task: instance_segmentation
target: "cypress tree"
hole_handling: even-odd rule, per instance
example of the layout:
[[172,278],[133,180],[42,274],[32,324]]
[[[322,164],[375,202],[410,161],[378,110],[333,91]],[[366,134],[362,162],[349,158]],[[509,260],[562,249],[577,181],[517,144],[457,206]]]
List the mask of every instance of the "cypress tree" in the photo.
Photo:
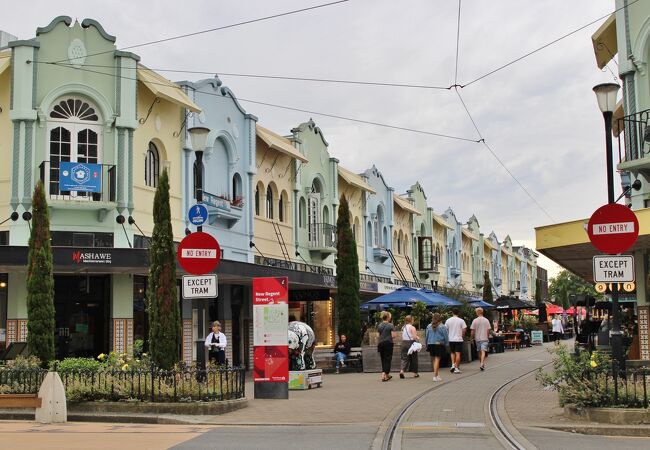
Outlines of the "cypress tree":
[[27,286],[27,309],[28,327],[27,341],[31,354],[39,358],[43,367],[47,367],[48,363],[55,358],[55,346],[54,342],[55,324],[53,264],[50,236],[49,213],[42,182],[38,181],[32,199],[32,225],[29,242]]
[[350,344],[354,346],[360,344],[361,338],[359,283],[359,265],[356,244],[351,227],[349,206],[346,198],[343,194],[339,206],[337,224],[337,253],[336,262],[337,278],[338,326],[339,334],[345,334]]
[[489,303],[493,303],[493,298],[492,285],[489,276],[489,272],[485,270],[484,274],[483,295],[483,299],[484,301]]
[[169,198],[169,182],[166,168],[160,176],[153,207],[154,225],[149,252],[149,273],[147,289],[147,303],[150,328],[149,333],[149,347],[152,360],[160,369],[171,369],[179,359],[181,340],[181,331],[180,310],[177,296],[176,279],[176,268]]

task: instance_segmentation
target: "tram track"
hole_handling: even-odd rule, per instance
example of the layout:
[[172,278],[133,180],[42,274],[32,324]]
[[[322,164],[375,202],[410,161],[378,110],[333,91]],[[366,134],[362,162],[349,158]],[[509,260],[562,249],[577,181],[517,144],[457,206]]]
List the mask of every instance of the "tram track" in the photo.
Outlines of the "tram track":
[[[513,384],[550,363],[547,363],[517,376],[501,384],[491,395],[488,401],[488,405],[487,412],[492,425],[491,430],[497,439],[505,448],[519,450],[527,450],[507,428],[499,414],[498,409],[498,400]],[[421,392],[407,401],[392,419],[384,434],[381,444],[381,450],[401,450],[401,433],[400,428],[404,419],[411,410],[415,407],[418,402],[432,393],[448,385],[450,383],[443,383],[431,387]],[[515,360],[492,366],[487,370],[493,370],[497,368],[520,362],[521,361]],[[455,378],[456,381],[474,377],[483,373],[481,372],[475,372],[470,374],[465,375]],[[546,350],[530,354],[530,357],[546,353]]]

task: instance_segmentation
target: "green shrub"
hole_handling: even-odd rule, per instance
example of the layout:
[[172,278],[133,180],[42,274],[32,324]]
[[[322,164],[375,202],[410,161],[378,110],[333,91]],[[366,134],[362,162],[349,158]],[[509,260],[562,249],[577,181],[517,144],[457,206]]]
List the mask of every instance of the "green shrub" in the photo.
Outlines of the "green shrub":
[[91,358],[70,357],[58,362],[51,362],[49,367],[52,368],[55,363],[57,364],[57,370],[61,372],[77,370],[92,371],[98,370],[102,365],[97,359]]
[[8,369],[15,369],[22,370],[33,369],[37,369],[41,367],[41,362],[39,358],[33,355],[27,357],[21,356],[17,356],[14,360],[10,360],[6,361],[6,365],[4,367]]
[[[536,377],[541,384],[547,387],[552,387],[558,391],[560,406],[573,405],[580,407],[595,407],[616,406],[614,400],[612,380],[608,376],[611,366],[611,361],[608,355],[600,352],[594,352],[590,355],[586,350],[578,355],[571,354],[566,346],[562,345],[549,351],[555,354],[552,370],[547,372],[540,369]],[[633,400],[632,404],[637,401],[626,397],[626,401]]]

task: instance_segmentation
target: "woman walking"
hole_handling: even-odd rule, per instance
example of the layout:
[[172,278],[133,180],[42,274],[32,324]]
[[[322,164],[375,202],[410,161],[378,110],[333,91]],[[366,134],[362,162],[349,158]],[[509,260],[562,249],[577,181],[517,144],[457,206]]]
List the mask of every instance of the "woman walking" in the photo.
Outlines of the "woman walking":
[[386,311],[383,311],[380,316],[382,320],[377,329],[379,333],[378,352],[379,350],[382,367],[382,381],[389,381],[392,377],[390,374],[393,351],[393,335],[394,327],[392,323],[390,323],[392,317],[390,313]]
[[405,323],[402,329],[402,340],[400,357],[401,361],[400,373],[399,375],[401,379],[405,379],[405,372],[409,371],[414,373],[414,378],[419,377],[418,370],[418,356],[419,352],[413,350],[409,355],[409,350],[414,342],[418,342],[419,340],[415,326],[413,326],[413,319],[411,315],[407,315],[405,318]]
[[432,317],[431,323],[427,326],[425,334],[425,339],[427,346],[427,351],[431,354],[433,369],[433,381],[436,382],[443,381],[439,375],[440,360],[445,355],[446,347],[449,343],[448,331],[446,327],[442,322],[442,316],[438,313],[434,313]]

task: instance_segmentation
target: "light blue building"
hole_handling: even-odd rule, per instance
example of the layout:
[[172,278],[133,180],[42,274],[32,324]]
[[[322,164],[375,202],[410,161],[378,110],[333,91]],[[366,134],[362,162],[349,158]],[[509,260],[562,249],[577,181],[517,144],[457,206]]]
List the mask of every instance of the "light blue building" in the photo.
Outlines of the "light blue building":
[[[246,112],[240,104],[231,90],[223,85],[219,77],[195,82],[183,82],[179,83],[186,91],[188,95],[202,110],[201,114],[191,116],[187,121],[193,126],[199,126],[209,128],[208,144],[203,157],[203,201],[209,212],[209,220],[204,226],[203,231],[210,233],[218,240],[225,259],[253,263],[253,253],[248,243],[253,239],[253,179],[256,169],[255,165],[256,117]],[[183,201],[185,212],[195,202],[197,185],[196,180],[196,157],[187,138],[184,144]],[[190,231],[195,231],[189,222],[186,217],[186,224]]]
[[446,234],[447,241],[446,246],[447,275],[446,279],[448,287],[458,287],[462,281],[461,259],[462,243],[462,224],[457,218],[450,206],[443,215],[444,220],[453,228],[448,230]]
[[361,175],[376,193],[367,193],[364,216],[366,231],[366,244],[365,248],[366,264],[372,274],[381,277],[392,278],[392,271],[393,265],[389,253],[392,249],[393,219],[393,210],[394,204],[393,199],[394,189],[388,186],[381,172],[374,165]]

